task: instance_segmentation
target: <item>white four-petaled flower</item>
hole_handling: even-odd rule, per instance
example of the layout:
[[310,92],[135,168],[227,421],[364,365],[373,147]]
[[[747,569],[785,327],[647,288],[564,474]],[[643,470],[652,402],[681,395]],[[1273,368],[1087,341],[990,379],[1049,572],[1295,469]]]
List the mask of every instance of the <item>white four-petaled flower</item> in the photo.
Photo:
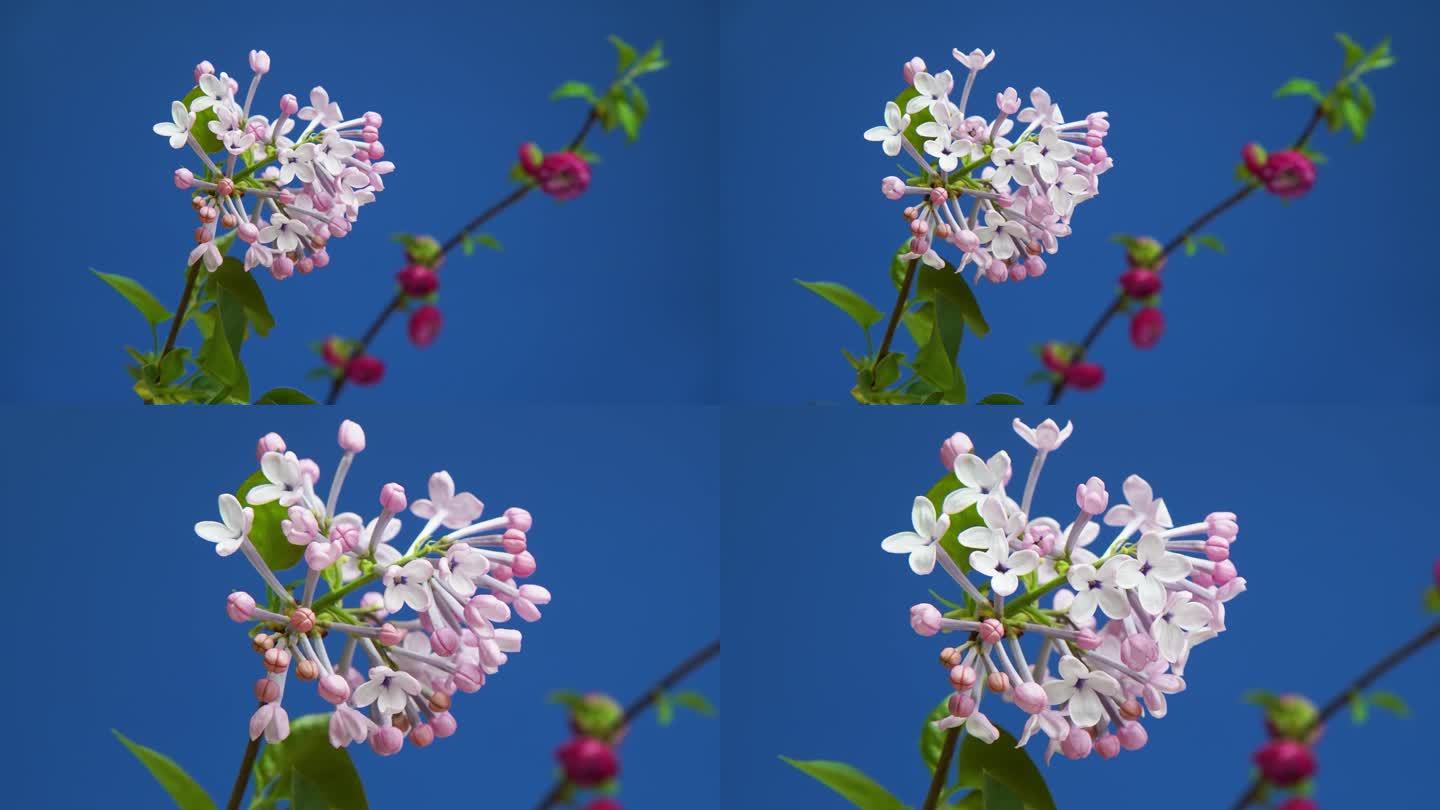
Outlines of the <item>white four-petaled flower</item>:
[[369,671],[369,680],[354,689],[353,699],[356,706],[363,707],[375,703],[382,715],[391,715],[403,711],[408,703],[407,698],[421,694],[421,685],[411,674],[380,665],[372,667]]
[[1108,673],[1090,668],[1074,656],[1066,655],[1060,659],[1058,666],[1061,679],[1048,681],[1043,686],[1050,703],[1054,705],[1068,701],[1067,713],[1075,725],[1083,729],[1100,722],[1105,712],[1100,699],[1101,695],[1114,699],[1124,699],[1119,683]]
[[196,523],[194,528],[197,535],[206,540],[216,544],[216,553],[221,556],[228,556],[238,550],[247,537],[252,525],[254,513],[250,507],[243,507],[233,495],[226,493],[219,495],[218,502],[219,512],[223,522],[205,521]]
[[936,546],[951,525],[949,515],[937,515],[934,505],[925,496],[917,496],[912,505],[912,524],[915,530],[892,534],[882,541],[882,549],[891,553],[908,553],[910,567],[916,574],[927,575],[933,570],[937,557]]
[[884,116],[885,125],[873,127],[864,133],[865,140],[876,142],[881,142],[884,153],[888,156],[897,156],[901,150],[905,132],[909,125],[910,119],[909,115],[902,115],[898,105],[892,101],[886,104]]
[[195,122],[195,115],[187,109],[185,103],[176,100],[172,104],[172,121],[154,124],[152,130],[157,134],[168,137],[170,146],[175,149],[180,149],[184,147],[188,140],[190,130]]

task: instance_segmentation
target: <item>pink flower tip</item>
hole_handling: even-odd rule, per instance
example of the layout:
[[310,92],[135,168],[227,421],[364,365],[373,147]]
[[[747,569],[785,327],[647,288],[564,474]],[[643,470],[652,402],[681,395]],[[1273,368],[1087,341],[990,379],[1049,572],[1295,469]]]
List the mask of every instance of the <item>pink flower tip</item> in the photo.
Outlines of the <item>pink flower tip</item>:
[[1082,759],[1089,755],[1093,747],[1093,740],[1088,730],[1079,728],[1072,725],[1069,732],[1061,743],[1060,747],[1063,755],[1072,760]]
[[391,482],[383,485],[380,496],[380,504],[386,512],[398,514],[404,512],[408,504],[405,489],[398,483]]
[[256,699],[263,703],[268,703],[278,700],[282,694],[282,690],[278,682],[269,678],[260,678],[255,682],[253,691]]
[[1101,640],[1094,630],[1089,628],[1085,628],[1080,630],[1075,642],[1082,650],[1091,651],[1098,649],[1101,644]]
[[532,526],[532,517],[530,513],[524,509],[511,507],[504,512],[507,519],[509,528],[516,529],[522,532],[528,532]]
[[448,627],[442,627],[435,630],[430,636],[430,644],[433,651],[443,657],[448,657],[454,654],[459,647],[460,637],[454,630]]
[[342,421],[338,433],[338,444],[346,453],[359,453],[365,449],[366,441],[363,429],[359,424],[351,420],[347,419]]
[[996,619],[988,618],[981,622],[979,633],[981,639],[984,643],[993,645],[1003,639],[1004,635],[1004,628]]
[[243,622],[248,620],[253,616],[256,605],[254,598],[244,591],[235,591],[228,596],[226,610],[229,617],[236,622]]
[[527,537],[525,532],[517,529],[507,529],[504,534],[502,540],[504,550],[508,553],[513,554],[517,554],[526,550],[527,544]]
[[1076,502],[1079,509],[1091,515],[1098,515],[1104,513],[1108,504],[1108,495],[1103,480],[1092,476],[1084,484],[1077,485]]
[[952,470],[958,457],[971,454],[975,448],[971,439],[964,433],[956,432],[942,442],[939,452],[942,467],[946,470]]
[[1140,723],[1131,721],[1122,725],[1117,734],[1120,744],[1125,750],[1134,751],[1144,747],[1148,740],[1148,734]]
[[1035,714],[1047,708],[1049,704],[1045,691],[1039,684],[1032,682],[1025,682],[1016,686],[1014,692],[1014,703],[1024,711],[1030,714]]
[[390,756],[396,754],[403,748],[404,734],[397,728],[393,726],[381,726],[372,731],[369,740],[370,746],[375,753],[382,756]]
[[193,172],[187,168],[181,168],[175,170],[174,175],[174,182],[176,187],[180,189],[188,189],[193,185],[194,177]]
[[379,632],[378,639],[382,645],[389,646],[393,646],[399,644],[403,639],[405,635],[405,631],[389,623],[382,625]]
[[287,93],[282,96],[280,100],[280,109],[283,115],[294,115],[299,109],[298,99],[292,94]]
[[936,607],[927,603],[914,604],[910,609],[910,625],[917,634],[926,637],[937,635],[941,628],[941,614]]
[[1094,751],[1104,759],[1112,759],[1118,755],[1121,749],[1121,743],[1118,737],[1113,734],[1105,734],[1095,739],[1093,745]]
[[968,717],[973,714],[977,707],[974,697],[968,692],[958,692],[951,695],[948,701],[948,707],[949,713],[953,716],[963,718]]
[[320,677],[318,685],[318,691],[323,700],[333,705],[339,705],[343,703],[349,698],[351,691],[349,684],[344,677],[336,673],[332,672]]
[[435,734],[433,728],[428,724],[422,724],[414,726],[409,734],[409,738],[412,744],[419,748],[424,748],[431,744],[435,738]]
[[268,72],[270,68],[270,58],[267,52],[263,50],[251,50],[249,53],[249,65],[254,73],[262,75]]
[[448,711],[435,714],[431,719],[430,725],[434,731],[436,737],[442,738],[451,736],[455,732],[457,727],[457,723],[452,714]]
[[920,56],[914,56],[902,66],[902,74],[907,84],[913,84],[915,74],[926,71],[926,64]]
[[536,571],[537,565],[534,556],[527,550],[515,555],[514,560],[511,566],[515,576],[523,578],[531,575]]
[[314,628],[316,621],[316,615],[313,610],[307,607],[302,606],[296,608],[290,615],[290,627],[300,633],[307,633]]
[[286,450],[286,445],[282,437],[277,433],[272,432],[264,435],[258,440],[256,455],[257,463],[268,452],[284,453]]
[[207,60],[203,60],[194,67],[193,75],[195,82],[198,83],[201,76],[214,73],[214,66]]

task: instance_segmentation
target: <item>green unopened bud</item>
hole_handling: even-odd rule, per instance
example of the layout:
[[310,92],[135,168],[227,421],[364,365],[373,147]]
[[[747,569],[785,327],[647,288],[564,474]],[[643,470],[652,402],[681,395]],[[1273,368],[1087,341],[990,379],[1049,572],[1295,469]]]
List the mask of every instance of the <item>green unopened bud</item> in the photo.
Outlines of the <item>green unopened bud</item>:
[[575,733],[598,739],[603,739],[617,730],[617,726],[623,717],[623,708],[614,698],[602,693],[586,694],[582,700],[572,705],[571,718],[572,729]]

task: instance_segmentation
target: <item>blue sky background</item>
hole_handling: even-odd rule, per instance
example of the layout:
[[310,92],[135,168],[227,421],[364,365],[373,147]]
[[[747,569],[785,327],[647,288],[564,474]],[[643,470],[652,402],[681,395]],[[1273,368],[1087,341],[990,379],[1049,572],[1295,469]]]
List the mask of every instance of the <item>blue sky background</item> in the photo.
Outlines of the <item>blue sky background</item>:
[[860,332],[842,313],[791,282],[793,278],[835,280],[860,291],[887,313],[895,297],[887,276],[888,259],[905,235],[898,205],[881,197],[878,183],[895,165],[860,135],[881,121],[884,102],[902,89],[901,64],[918,53],[937,69],[954,65],[950,49],[995,48],[998,57],[977,81],[978,98],[989,99],[1006,85],[1047,88],[1069,117],[1107,109],[1114,125],[1106,145],[1118,164],[1104,179],[1101,197],[1084,205],[1043,279],[980,289],[979,297],[994,331],[984,340],[967,339],[961,354],[972,394],[1006,390],[1038,402],[1043,391],[1021,383],[1038,366],[1029,349],[1050,338],[1078,340],[1110,299],[1124,263],[1110,236],[1124,231],[1168,238],[1235,187],[1232,171],[1245,141],[1282,145],[1296,137],[1310,111],[1301,99],[1271,99],[1273,90],[1294,75],[1328,83],[1339,71],[1341,50],[1331,36],[1342,29],[1368,45],[1392,34],[1399,64],[1372,77],[1379,108],[1362,147],[1332,135],[1314,142],[1330,158],[1312,194],[1290,205],[1259,194],[1206,230],[1224,239],[1230,253],[1177,259],[1166,274],[1164,303],[1169,330],[1157,348],[1143,353],[1131,348],[1125,324],[1102,337],[1095,356],[1111,374],[1094,401],[1436,401],[1440,377],[1425,351],[1437,344],[1440,328],[1428,309],[1439,291],[1426,239],[1436,175],[1434,161],[1397,161],[1417,133],[1435,128],[1435,107],[1422,102],[1440,65],[1427,37],[1437,21],[1434,4],[1380,0],[1371,3],[1217,1],[1196,6],[1136,2],[1026,3],[1027,23],[1013,13],[976,8],[891,10],[871,3],[737,0],[719,18],[726,75],[716,101],[726,128],[721,210],[726,231],[743,236],[723,242],[724,311],[744,313],[726,332],[723,389],[746,403],[847,402],[855,376],[838,349],[863,350]]
[[653,109],[639,143],[625,146],[623,135],[605,135],[588,142],[603,156],[588,194],[564,205],[537,194],[495,220],[491,229],[506,251],[454,257],[441,276],[445,330],[435,345],[419,351],[406,341],[403,318],[390,323],[374,349],[391,367],[380,388],[345,394],[369,403],[409,401],[417,388],[442,388],[454,402],[503,389],[506,399],[545,402],[708,401],[718,397],[703,360],[716,353],[714,240],[703,228],[713,217],[714,194],[680,189],[680,169],[711,170],[719,141],[706,99],[719,78],[705,5],[646,0],[564,0],[514,14],[483,2],[349,3],[313,27],[241,13],[196,14],[153,0],[111,6],[20,1],[0,11],[7,102],[28,124],[0,131],[9,191],[0,202],[8,259],[10,308],[0,336],[11,347],[2,398],[21,401],[133,402],[123,345],[149,346],[148,330],[137,312],[87,272],[89,268],[136,277],[170,308],[178,298],[195,220],[186,194],[173,187],[172,170],[197,162],[149,130],[192,85],[192,66],[203,58],[248,82],[247,50],[268,49],[273,67],[261,85],[256,107],[269,116],[284,91],[304,98],[321,83],[349,114],[375,109],[386,118],[381,137],[398,168],[350,236],[335,243],[329,268],[281,283],[259,279],[279,324],[269,337],[247,344],[246,359],[255,392],[284,384],[321,392],[302,375],[318,363],[307,347],[331,332],[359,336],[393,293],[403,254],[390,239],[395,232],[433,232],[443,239],[510,190],[506,175],[523,140],[559,149],[585,117],[583,101],[548,102],[550,91],[567,79],[605,84],[613,74],[616,54],[605,38],[612,32],[642,46],[663,38],[673,66],[642,80]]
[[[1432,498],[1434,457],[1440,446],[1434,410],[1326,408],[1175,409],[1121,413],[1074,407],[1075,435],[1045,464],[1036,510],[1072,515],[1074,484],[1099,474],[1114,492],[1131,472],[1147,478],[1180,522],[1220,509],[1238,512],[1241,530],[1234,557],[1250,589],[1229,604],[1229,632],[1197,649],[1187,670],[1188,690],[1172,698],[1167,718],[1147,723],[1150,744],[1111,762],[1058,760],[1045,772],[1060,807],[1154,807],[1156,795],[1175,808],[1225,808],[1239,795],[1263,732],[1258,710],[1240,701],[1246,689],[1298,690],[1322,700],[1427,622],[1419,603],[1438,553],[1433,537],[1396,527]],[[915,745],[924,717],[949,687],[934,659],[943,643],[913,634],[907,612],[934,587],[944,596],[959,590],[941,574],[922,579],[878,546],[885,535],[908,528],[911,502],[939,479],[938,444],[954,431],[965,430],[986,454],[1007,448],[1025,476],[1030,453],[1000,413],[760,409],[730,416],[726,441],[726,543],[761,553],[725,555],[724,582],[746,583],[747,597],[726,600],[726,806],[841,808],[849,805],[776,757],[841,760],[857,765],[913,806],[922,799],[928,779]],[[1378,685],[1408,699],[1415,717],[1402,721],[1377,712],[1364,727],[1354,729],[1343,715],[1332,722],[1321,743],[1318,799],[1321,807],[1429,807],[1433,750],[1424,742],[1440,707],[1432,686],[1440,651],[1432,646]],[[1020,711],[997,703],[991,719],[1015,729]],[[1045,414],[1026,408],[1024,416],[1037,422]]]
[[[718,526],[704,517],[718,510],[718,433],[712,411],[655,409],[487,409],[477,415],[450,412],[446,418],[347,407],[343,412],[184,412],[6,409],[0,415],[11,429],[10,457],[28,459],[24,472],[7,464],[3,483],[12,500],[9,535],[19,548],[67,558],[64,574],[15,577],[11,604],[51,614],[49,629],[24,625],[24,666],[33,700],[16,707],[26,743],[16,747],[6,796],[14,807],[97,807],[125,796],[125,806],[168,807],[168,800],[146,771],[110,736],[110,727],[174,757],[223,802],[246,741],[252,684],[262,671],[243,630],[224,615],[224,596],[234,588],[259,593],[259,579],[240,557],[220,558],[191,530],[195,521],[214,519],[216,494],[231,490],[253,470],[256,438],[277,429],[298,452],[315,455],[327,479],[338,457],[335,429],[346,414],[365,425],[369,442],[348,477],[342,507],[371,512],[381,483],[398,480],[416,497],[432,471],[443,469],[487,503],[487,515],[517,504],[536,515],[530,540],[540,566],[534,580],[555,594],[540,623],[525,626],[524,650],[478,693],[456,699],[459,732],[423,751],[409,747],[396,758],[380,759],[365,746],[352,748],[373,808],[399,807],[421,795],[445,804],[485,797],[495,807],[532,807],[551,783],[553,749],[567,737],[564,711],[544,701],[554,689],[604,690],[626,702],[720,632]],[[720,722],[681,711],[670,728],[658,728],[653,714],[640,719],[623,744],[622,800],[627,808],[672,808],[682,794],[690,808],[718,808]],[[326,707],[312,689],[292,679],[287,702],[292,717]],[[708,694],[725,712],[718,660],[684,684]],[[469,791],[461,773],[473,773],[477,780]]]

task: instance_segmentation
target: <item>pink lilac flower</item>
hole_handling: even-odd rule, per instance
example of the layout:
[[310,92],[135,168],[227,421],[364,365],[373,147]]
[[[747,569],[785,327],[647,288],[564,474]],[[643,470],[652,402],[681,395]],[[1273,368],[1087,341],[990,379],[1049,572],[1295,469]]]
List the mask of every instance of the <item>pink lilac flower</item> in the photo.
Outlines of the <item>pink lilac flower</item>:
[[[224,557],[240,551],[266,584],[263,600],[237,590],[226,597],[226,613],[233,621],[254,624],[252,645],[261,656],[265,674],[253,686],[261,705],[249,720],[250,738],[278,742],[289,735],[289,715],[283,705],[289,675],[316,684],[319,696],[334,709],[328,728],[331,744],[338,747],[366,741],[382,756],[399,752],[407,738],[419,748],[454,733],[453,695],[477,690],[521,649],[522,633],[501,625],[515,614],[527,622],[536,621],[552,594],[541,586],[522,582],[537,569],[526,538],[533,522],[529,512],[515,507],[482,521],[483,504],[469,492],[457,492],[452,477],[443,471],[430,476],[430,498],[409,503],[402,486],[389,482],[380,489],[378,515],[367,523],[358,513],[337,511],[340,493],[351,464],[367,444],[361,426],[346,419],[337,435],[342,454],[324,501],[315,492],[322,473],[315,461],[297,456],[278,434],[266,434],[257,447],[264,482],[244,493],[245,506],[232,494],[219,495],[220,521],[199,521],[194,530]],[[292,544],[303,547],[304,576],[299,595],[285,586],[250,538],[260,522]],[[428,522],[403,552],[389,544],[400,532],[399,512],[407,509]],[[345,584],[324,594],[319,585],[339,581]],[[326,105],[314,99],[318,116],[328,115]]]
[[[195,68],[197,86],[191,100],[171,102],[171,119],[151,127],[175,149],[191,148],[202,165],[198,173],[185,167],[174,172],[178,188],[195,191],[191,202],[200,220],[189,261],[214,272],[223,263],[223,253],[236,237],[246,246],[242,262],[246,271],[263,265],[277,281],[324,266],[329,263],[328,242],[349,235],[361,209],[385,188],[382,177],[395,169],[378,137],[383,118],[373,111],[347,120],[322,86],[310,90],[310,105],[301,108],[294,95],[282,95],[275,119],[251,112],[260,81],[271,65],[265,51],[250,51],[252,78],[242,99],[237,82],[225,73],[216,74],[208,60]],[[296,133],[297,120],[308,123]]]
[[[1186,689],[1184,674],[1194,648],[1226,630],[1225,603],[1246,589],[1230,554],[1240,527],[1233,512],[1212,512],[1202,521],[1175,526],[1164,500],[1139,476],[1129,476],[1122,487],[1126,502],[1112,505],[1104,482],[1095,476],[1077,483],[1074,504],[1079,514],[1065,528],[1053,517],[1031,517],[1031,505],[1045,458],[1070,439],[1074,427],[1047,420],[1033,428],[1016,419],[1013,429],[1035,451],[1021,503],[1005,494],[1011,458],[1002,451],[983,461],[967,437],[960,448],[953,437],[941,444],[941,456],[956,476],[938,511],[928,496],[918,498],[911,510],[915,531],[894,534],[881,544],[886,551],[912,554],[912,571],[927,576],[937,565],[964,591],[964,602],[949,602],[949,613],[925,602],[909,608],[910,627],[922,637],[961,632],[965,640],[941,652],[951,690],[947,715],[935,723],[940,729],[962,729],[988,743],[998,739],[993,722],[980,708],[986,691],[996,692],[1026,715],[1019,745],[1041,732],[1048,738],[1046,760],[1058,753],[1075,760],[1096,751],[1106,760],[1149,742],[1142,718],[1162,719],[1168,712],[1168,698]],[[1103,552],[1084,548],[1100,535],[1100,522],[1117,529]],[[914,565],[914,554],[924,554],[926,565]],[[1060,115],[1055,108],[1035,115]]]
[[909,178],[885,177],[881,190],[891,201],[914,195],[920,200],[903,211],[912,232],[901,260],[917,260],[939,270],[951,265],[936,248],[947,241],[961,253],[957,271],[973,263],[977,283],[981,277],[997,282],[1043,276],[1047,266],[1041,255],[1058,253],[1058,240],[1069,235],[1075,206],[1098,195],[1098,178],[1114,165],[1103,143],[1109,132],[1108,114],[1100,111],[1067,123],[1060,108],[1042,88],[1032,89],[1026,108],[1013,86],[996,95],[993,119],[971,110],[971,94],[978,74],[992,63],[995,53],[954,49],[953,55],[966,74],[958,99],[951,99],[957,83],[950,70],[932,74],[918,57],[906,63],[903,73],[911,86],[902,103],[886,102],[882,124],[864,131],[865,139],[878,143],[889,158],[904,152],[916,162],[919,172]]

